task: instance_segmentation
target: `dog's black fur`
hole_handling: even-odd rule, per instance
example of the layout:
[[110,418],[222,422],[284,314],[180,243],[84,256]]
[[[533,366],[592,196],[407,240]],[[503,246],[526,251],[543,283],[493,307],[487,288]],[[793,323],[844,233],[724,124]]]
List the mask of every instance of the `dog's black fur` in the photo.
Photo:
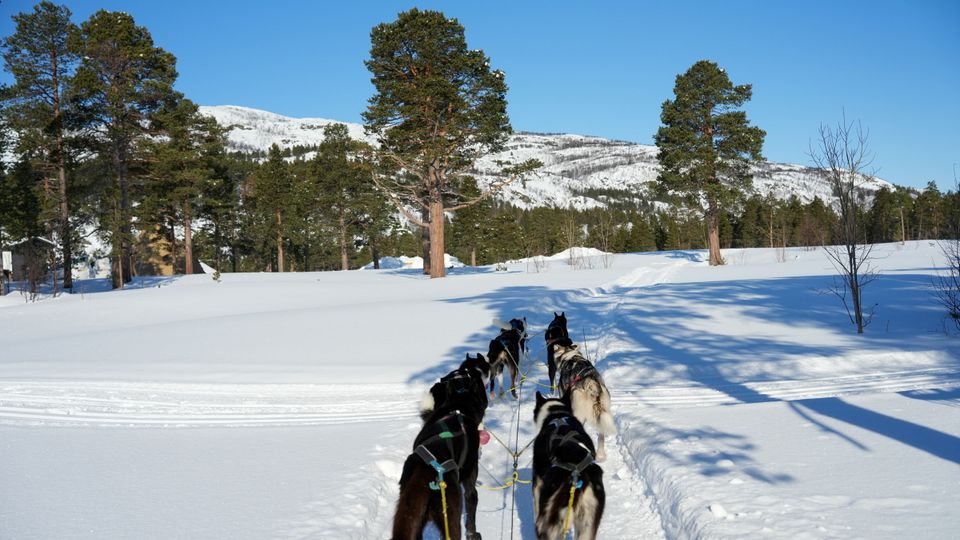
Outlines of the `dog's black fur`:
[[[432,522],[443,532],[444,522],[441,492],[431,489],[430,483],[438,481],[438,473],[417,452],[417,446],[424,445],[442,463],[451,459],[459,465],[445,474],[448,518],[451,538],[461,538],[460,519],[464,497],[466,504],[466,527],[468,540],[480,540],[481,536],[476,531],[476,510],[478,499],[476,487],[479,453],[479,428],[487,408],[486,380],[490,375],[490,366],[481,353],[475,359],[468,356],[461,366],[433,385],[421,404],[420,413],[425,422],[413,445],[414,451],[405,462],[400,481],[400,494],[394,518],[392,538],[396,540],[419,540],[427,523]],[[455,436],[440,438],[437,434],[448,430]]]
[[547,350],[547,360],[550,384],[553,388],[556,374],[556,364],[554,358],[554,347],[556,342],[561,339],[569,339],[569,335],[567,327],[567,320],[565,316],[565,311],[558,314],[554,311],[554,318],[548,326],[544,334]]
[[605,496],[601,468],[594,460],[596,454],[591,440],[580,421],[574,416],[567,398],[545,398],[537,391],[534,419],[540,429],[534,444],[532,489],[534,498],[535,527],[538,539],[543,540],[559,538],[562,533],[569,499],[569,493],[574,481],[573,469],[577,469],[577,477],[582,483],[581,487],[575,490],[571,524],[577,540],[594,540],[604,510]]
[[504,397],[504,388],[502,374],[505,366],[509,371],[511,383],[510,388],[513,398],[518,398],[515,382],[519,373],[519,364],[522,352],[526,351],[526,320],[514,318],[509,321],[510,329],[501,329],[498,336],[490,341],[487,357],[491,365],[491,372],[489,385],[490,397],[495,397],[496,378],[500,377],[500,397]]

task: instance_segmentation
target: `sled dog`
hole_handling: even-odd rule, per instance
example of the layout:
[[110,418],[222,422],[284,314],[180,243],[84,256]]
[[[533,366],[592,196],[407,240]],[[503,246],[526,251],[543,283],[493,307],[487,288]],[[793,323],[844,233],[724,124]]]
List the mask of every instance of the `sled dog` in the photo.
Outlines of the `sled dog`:
[[554,344],[554,358],[558,372],[558,386],[561,396],[567,398],[574,414],[584,425],[591,424],[598,430],[597,459],[602,462],[606,459],[604,444],[604,435],[613,435],[616,430],[611,412],[610,395],[599,372],[591,362],[581,355],[577,346],[568,338],[562,338]]
[[554,358],[554,346],[560,339],[569,338],[569,334],[567,328],[567,320],[565,316],[565,311],[558,314],[554,311],[554,318],[549,324],[544,334],[546,344],[547,360],[550,384],[553,388],[555,384],[556,366]]
[[[474,358],[468,355],[462,364],[431,387],[422,400],[419,409],[424,423],[413,444],[413,451],[405,461],[400,480],[400,493],[394,517],[392,536],[393,540],[415,540],[421,538],[427,523],[433,522],[443,535],[446,521],[451,538],[461,539],[461,516],[464,499],[466,504],[466,540],[480,540],[481,536],[476,530],[476,511],[478,500],[476,487],[479,453],[479,429],[487,406],[486,383],[490,376],[490,366],[481,353]],[[446,497],[446,513],[442,506]]]
[[[566,398],[545,398],[537,391],[534,415],[538,433],[534,445],[532,490],[536,533],[539,540],[553,540],[561,537],[568,526],[572,529],[576,540],[594,540],[604,511],[605,493],[602,478],[603,471],[595,461],[594,447],[582,424],[573,413]],[[572,516],[568,515],[571,488],[573,492]]]
[[509,370],[511,383],[510,390],[513,397],[517,399],[516,382],[519,372],[519,366],[522,354],[526,349],[526,320],[514,318],[507,323],[495,319],[494,324],[501,328],[500,334],[489,343],[488,357],[491,367],[491,373],[489,387],[491,399],[495,397],[495,387],[498,378],[500,386],[499,397],[504,397],[504,381],[503,372],[505,367]]

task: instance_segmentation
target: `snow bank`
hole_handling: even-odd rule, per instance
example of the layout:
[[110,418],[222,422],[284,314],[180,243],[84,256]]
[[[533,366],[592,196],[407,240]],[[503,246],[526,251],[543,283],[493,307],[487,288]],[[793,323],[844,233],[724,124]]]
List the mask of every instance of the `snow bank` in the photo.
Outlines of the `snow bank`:
[[[409,257],[402,255],[398,257],[387,256],[380,259],[380,269],[423,269],[423,258],[419,256]],[[445,268],[457,268],[465,266],[458,258],[449,254],[444,254]],[[375,268],[372,262],[371,262],[361,268],[361,270],[371,270]]]

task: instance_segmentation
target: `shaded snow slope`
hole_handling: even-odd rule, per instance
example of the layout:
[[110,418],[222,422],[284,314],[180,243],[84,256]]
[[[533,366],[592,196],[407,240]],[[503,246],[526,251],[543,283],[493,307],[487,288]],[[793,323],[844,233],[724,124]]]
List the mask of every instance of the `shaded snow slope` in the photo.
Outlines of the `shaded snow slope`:
[[[504,150],[480,159],[474,172],[482,184],[496,180],[497,161],[520,162],[529,159],[538,159],[545,165],[524,181],[507,187],[498,197],[520,207],[528,208],[545,206],[587,208],[603,206],[609,201],[640,197],[649,198],[647,183],[655,180],[659,172],[656,147],[598,137],[568,134],[542,134],[521,132],[511,136]],[[234,127],[228,134],[231,147],[236,150],[267,150],[273,143],[285,148],[297,145],[318,145],[323,139],[323,127],[336,121],[316,118],[290,118],[265,111],[235,106],[202,106],[201,111],[216,118],[222,125]],[[782,199],[795,195],[805,204],[818,197],[827,202],[834,200],[831,188],[813,168],[803,166],[767,162],[753,168],[755,190],[759,193]],[[364,134],[362,125],[343,122],[348,128],[352,138],[374,142]],[[891,184],[875,178],[866,181],[865,189],[870,192]]]

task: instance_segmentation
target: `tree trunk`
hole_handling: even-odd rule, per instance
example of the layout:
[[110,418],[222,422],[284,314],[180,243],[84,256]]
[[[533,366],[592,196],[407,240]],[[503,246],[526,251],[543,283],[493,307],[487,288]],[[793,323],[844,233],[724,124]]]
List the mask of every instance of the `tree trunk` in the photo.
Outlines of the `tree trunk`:
[[474,245],[471,249],[471,266],[475,267],[476,265],[477,267],[476,256],[476,248]]
[[421,213],[421,218],[428,226],[420,228],[421,234],[421,243],[423,263],[423,273],[429,275],[431,274],[431,253],[430,228],[432,225],[430,222],[430,209],[423,209]]
[[715,200],[711,198],[708,203],[709,248],[709,264],[712,266],[723,265],[724,263],[720,250],[719,227],[719,212]]
[[120,259],[119,264],[112,265],[113,269],[120,272],[119,276],[113,276],[114,288],[122,287],[124,283],[130,282],[132,278],[132,254],[130,243],[131,227],[129,217],[129,192],[127,177],[126,148],[123,140],[113,142],[114,157],[114,163],[120,195],[117,235],[120,238],[114,238],[114,242],[119,244],[117,255]]
[[221,245],[222,239],[219,226],[219,222],[218,221],[214,223],[215,248],[216,247],[215,266],[217,273],[221,272],[222,268],[221,269],[222,260]]
[[373,269],[380,269],[379,254],[379,250],[375,239],[371,238],[370,248],[371,256],[373,263]]
[[903,213],[903,209],[902,206],[899,210],[900,217],[901,233],[901,244],[902,246],[905,242],[906,236],[905,230],[905,226]]
[[773,228],[774,214],[772,204],[771,206],[769,222],[769,247],[772,248],[774,247]]
[[276,213],[277,221],[277,250],[278,272],[284,272],[284,257],[283,246],[282,223],[282,214],[278,209]]
[[349,270],[349,261],[347,245],[347,230],[345,217],[343,208],[340,208],[338,216],[339,234],[341,265],[341,270],[344,271]]
[[431,262],[430,275],[431,278],[440,278],[445,277],[444,242],[444,227],[445,223],[442,197],[437,193],[435,197],[431,200],[430,211],[431,216],[430,227],[430,241],[429,245]]
[[67,197],[66,174],[66,168],[63,145],[60,90],[59,85],[59,66],[58,57],[55,52],[51,57],[51,80],[54,121],[53,125],[55,138],[57,163],[59,204],[58,208],[60,227],[62,258],[64,267],[63,274],[63,289],[72,289],[72,243],[69,219],[69,209]]
[[122,247],[120,227],[120,215],[119,206],[114,206],[114,225],[111,232],[111,285],[113,289],[123,288],[124,284],[122,277],[124,272],[124,267],[122,253]]
[[193,262],[193,251],[192,238],[191,219],[189,203],[185,202],[183,206],[183,213],[184,217],[183,221],[184,233],[185,273],[187,275],[191,275],[194,273]]

